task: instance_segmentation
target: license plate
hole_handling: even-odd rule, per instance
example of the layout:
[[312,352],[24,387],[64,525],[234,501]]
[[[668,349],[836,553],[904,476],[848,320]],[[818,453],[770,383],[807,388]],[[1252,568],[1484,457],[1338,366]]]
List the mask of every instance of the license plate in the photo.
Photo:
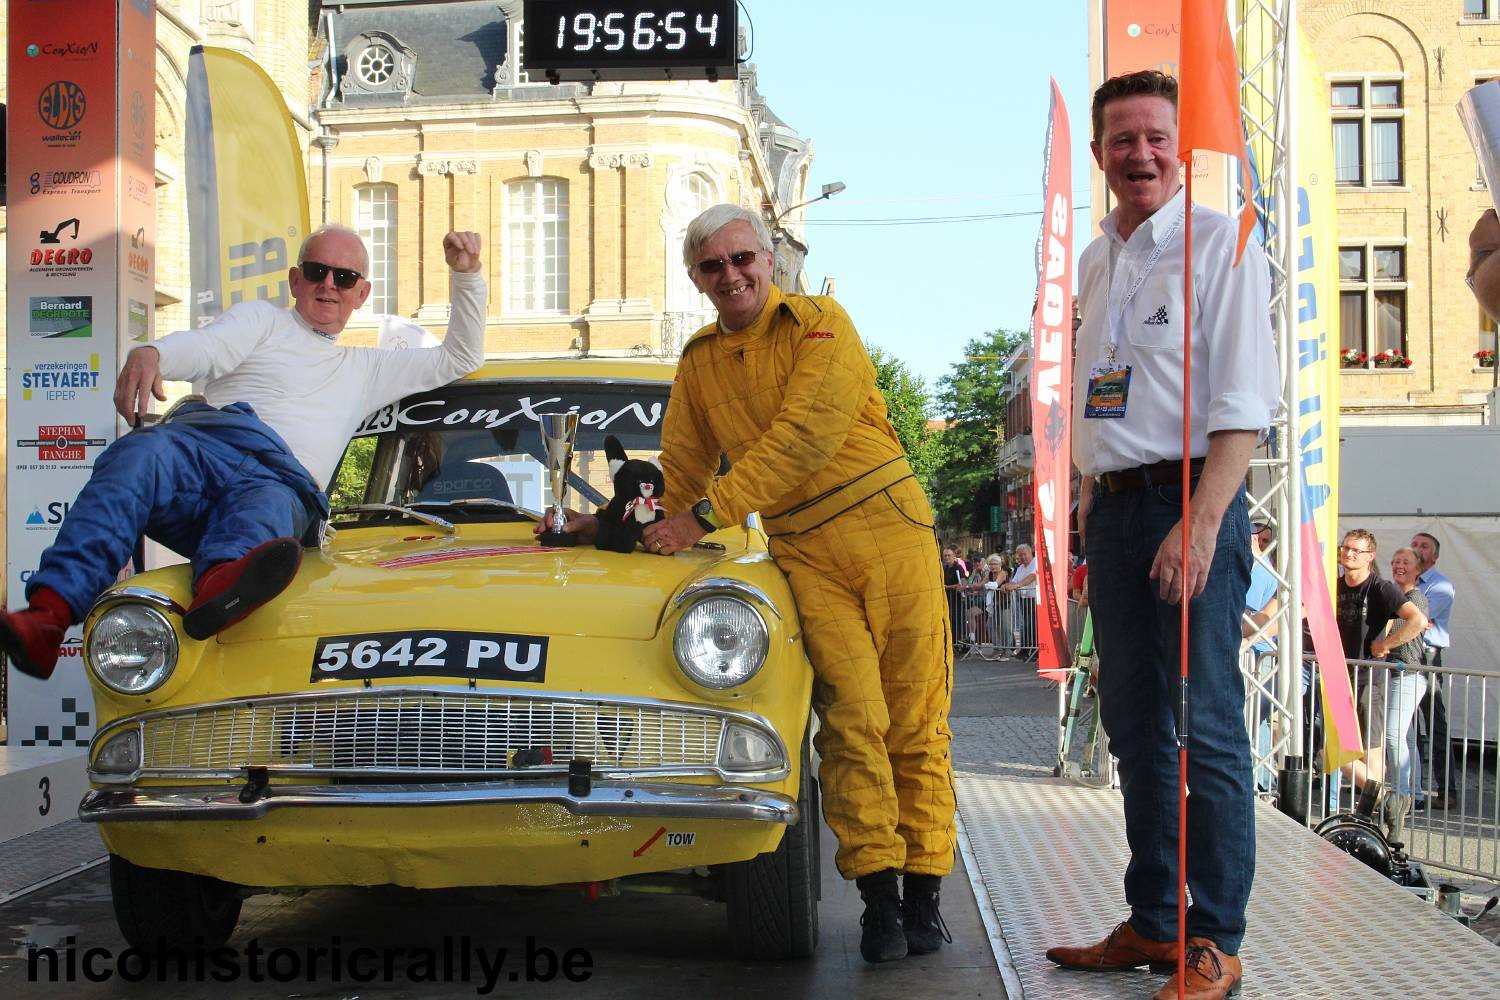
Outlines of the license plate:
[[423,630],[327,636],[317,640],[310,680],[428,676],[439,676],[540,683],[545,679],[548,637],[505,633],[485,633],[443,630]]

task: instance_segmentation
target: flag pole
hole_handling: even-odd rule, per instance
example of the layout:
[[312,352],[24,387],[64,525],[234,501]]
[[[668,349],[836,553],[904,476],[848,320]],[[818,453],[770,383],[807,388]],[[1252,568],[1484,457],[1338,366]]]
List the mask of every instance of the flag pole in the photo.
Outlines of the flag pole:
[[1192,584],[1191,561],[1191,445],[1193,284],[1192,277],[1192,196],[1193,164],[1190,150],[1187,162],[1184,202],[1184,237],[1183,354],[1182,485],[1181,571],[1183,584],[1180,610],[1178,748],[1179,765],[1177,974],[1178,1000],[1185,1000],[1187,883],[1188,699],[1190,601]]

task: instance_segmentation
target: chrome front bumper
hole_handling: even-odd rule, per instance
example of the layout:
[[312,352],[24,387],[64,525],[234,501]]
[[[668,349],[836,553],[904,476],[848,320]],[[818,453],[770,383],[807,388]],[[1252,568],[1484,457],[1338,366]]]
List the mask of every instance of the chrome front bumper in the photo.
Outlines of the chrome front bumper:
[[104,822],[259,819],[273,808],[361,807],[398,808],[551,803],[583,816],[686,818],[796,824],[800,816],[795,800],[782,794],[745,787],[595,780],[588,796],[572,796],[565,781],[541,780],[373,785],[270,785],[248,801],[241,800],[241,790],[232,786],[115,788],[90,791],[79,805],[79,818],[86,822]]

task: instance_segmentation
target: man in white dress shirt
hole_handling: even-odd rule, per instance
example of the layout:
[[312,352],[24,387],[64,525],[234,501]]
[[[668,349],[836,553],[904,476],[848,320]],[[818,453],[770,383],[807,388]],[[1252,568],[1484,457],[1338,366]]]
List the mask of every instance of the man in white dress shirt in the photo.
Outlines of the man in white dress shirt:
[[[1153,70],[1107,80],[1094,95],[1092,151],[1117,204],[1079,260],[1080,329],[1075,358],[1074,460],[1082,475],[1078,520],[1091,577],[1107,583],[1090,589],[1098,656],[1102,720],[1119,761],[1131,858],[1123,880],[1131,917],[1094,946],[1051,948],[1048,959],[1074,969],[1173,968],[1177,959],[1178,731],[1186,721],[1190,794],[1187,818],[1191,907],[1187,914],[1186,997],[1219,1000],[1240,981],[1239,951],[1254,868],[1253,784],[1238,655],[1241,613],[1252,561],[1244,484],[1248,463],[1278,403],[1278,369],[1269,318],[1269,277],[1264,255],[1253,243],[1235,267],[1237,224],[1222,214],[1195,205],[1192,214],[1193,298],[1192,389],[1184,403],[1183,305],[1185,200],[1179,180],[1175,81]],[[1180,603],[1190,601],[1189,655],[1192,668],[1187,720],[1180,719],[1179,663]],[[1191,552],[1182,560],[1184,461],[1191,484]],[[1191,451],[1183,454],[1183,405],[1191,409]],[[1177,997],[1176,975],[1155,995],[1161,1000]]]
[[0,611],[0,647],[23,673],[45,680],[52,674],[67,627],[82,620],[99,594],[113,582],[143,534],[192,560],[194,599],[182,618],[185,633],[204,640],[243,618],[281,592],[297,571],[304,539],[312,536],[328,508],[324,490],[352,432],[369,413],[412,392],[436,388],[482,365],[486,300],[478,233],[452,232],[444,237],[452,306],[448,333],[439,347],[397,351],[338,346],[335,339],[370,292],[367,251],[356,232],[328,225],[307,237],[288,276],[294,309],[260,301],[238,303],[205,328],[174,333],[130,352],[118,378],[114,401],[120,415],[133,424],[153,397],[164,401],[163,379],[202,382],[206,401],[179,408],[173,419],[126,435],[105,450],[27,586],[28,607],[16,612]]

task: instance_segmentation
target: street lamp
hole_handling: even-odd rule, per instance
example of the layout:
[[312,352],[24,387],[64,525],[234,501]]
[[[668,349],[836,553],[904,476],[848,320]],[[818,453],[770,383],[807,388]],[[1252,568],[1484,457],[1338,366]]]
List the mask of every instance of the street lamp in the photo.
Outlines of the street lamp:
[[794,211],[812,204],[818,201],[830,198],[846,189],[845,183],[838,181],[822,185],[821,192],[818,196],[785,209],[773,218],[770,228],[774,232],[783,217]]
[[799,281],[808,247],[794,235],[781,226],[781,222],[789,213],[830,197],[844,190],[846,186],[842,181],[823,185],[818,196],[785,209],[772,218],[769,226],[776,255],[776,264],[772,279],[779,288],[794,290]]

